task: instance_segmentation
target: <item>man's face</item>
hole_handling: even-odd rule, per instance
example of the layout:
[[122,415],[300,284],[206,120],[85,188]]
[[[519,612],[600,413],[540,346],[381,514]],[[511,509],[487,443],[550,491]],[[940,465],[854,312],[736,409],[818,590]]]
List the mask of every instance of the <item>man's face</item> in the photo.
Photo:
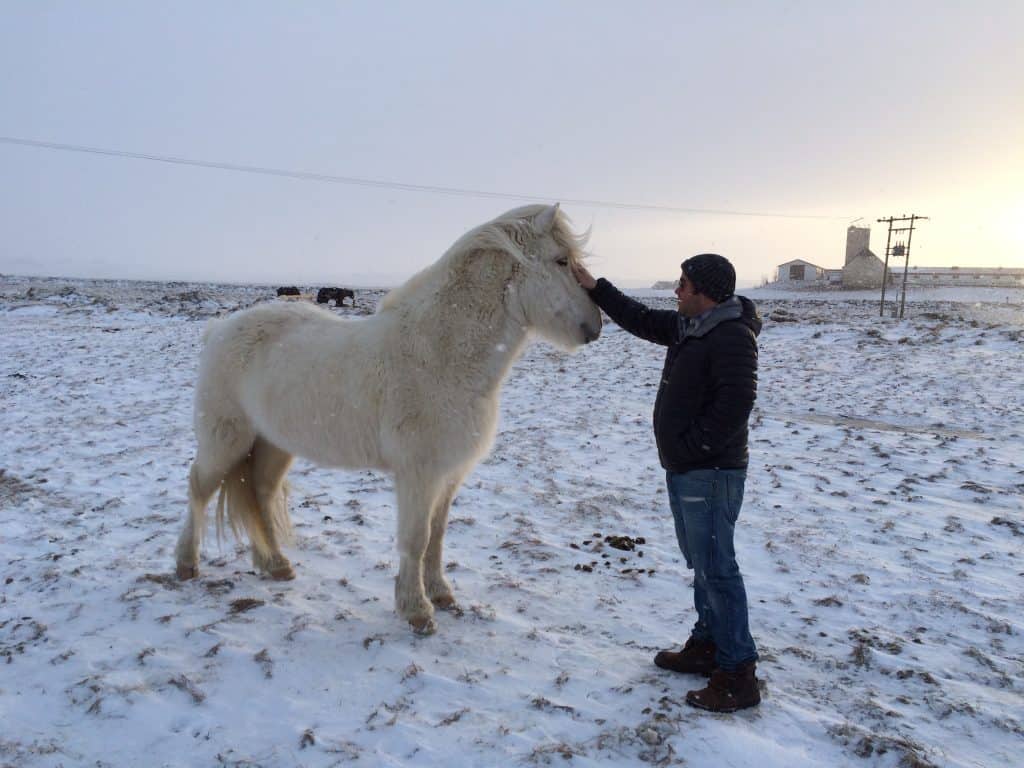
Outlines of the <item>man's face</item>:
[[697,317],[715,304],[712,300],[702,294],[694,292],[693,285],[682,272],[675,289],[675,294],[677,298],[677,308],[680,314],[688,318]]

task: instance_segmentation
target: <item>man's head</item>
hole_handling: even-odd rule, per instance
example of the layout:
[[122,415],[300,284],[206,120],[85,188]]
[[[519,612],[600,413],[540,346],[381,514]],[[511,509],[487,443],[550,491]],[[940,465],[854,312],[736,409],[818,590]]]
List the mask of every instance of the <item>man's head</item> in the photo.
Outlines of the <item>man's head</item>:
[[728,260],[717,254],[699,254],[684,261],[681,266],[681,275],[676,292],[679,312],[687,317],[695,317],[733,296],[735,289],[735,270]]

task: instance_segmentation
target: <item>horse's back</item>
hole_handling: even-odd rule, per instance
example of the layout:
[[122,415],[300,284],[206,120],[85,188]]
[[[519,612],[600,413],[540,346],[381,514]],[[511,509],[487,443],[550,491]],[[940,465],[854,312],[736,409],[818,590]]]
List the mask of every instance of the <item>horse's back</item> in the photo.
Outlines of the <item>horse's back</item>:
[[205,344],[251,344],[270,335],[276,335],[301,326],[316,326],[344,322],[332,313],[308,302],[281,302],[276,301],[262,303],[210,321],[204,337]]
[[[264,364],[279,364],[283,362],[271,359],[278,353],[294,353],[312,346],[322,348],[328,340],[336,345],[357,334],[357,327],[365,325],[365,320],[342,319],[330,312],[307,302],[275,302],[261,304],[236,312],[224,318],[211,320],[203,337],[204,344],[202,355],[204,362],[226,364],[243,369],[252,369]],[[314,348],[310,353],[317,354]]]

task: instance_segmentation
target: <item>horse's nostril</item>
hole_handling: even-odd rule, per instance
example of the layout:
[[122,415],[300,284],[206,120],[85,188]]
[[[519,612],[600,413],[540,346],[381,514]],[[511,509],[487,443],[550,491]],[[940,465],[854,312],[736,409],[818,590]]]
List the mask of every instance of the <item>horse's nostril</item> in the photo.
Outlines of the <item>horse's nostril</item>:
[[589,343],[596,340],[600,335],[600,326],[595,327],[585,323],[581,323],[581,328],[583,332],[585,343]]

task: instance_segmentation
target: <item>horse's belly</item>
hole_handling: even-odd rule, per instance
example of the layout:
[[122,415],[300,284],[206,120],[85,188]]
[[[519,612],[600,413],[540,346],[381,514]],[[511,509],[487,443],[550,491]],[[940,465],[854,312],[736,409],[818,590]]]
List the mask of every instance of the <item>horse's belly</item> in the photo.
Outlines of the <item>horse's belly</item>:
[[333,374],[329,371],[286,369],[286,376],[269,368],[261,375],[253,376],[242,393],[245,409],[254,427],[259,434],[283,450],[321,465],[337,467],[386,469],[379,446],[379,426],[373,397],[358,389],[359,383],[346,376]]
[[341,424],[306,424],[298,423],[281,425],[277,419],[272,421],[254,420],[257,431],[264,438],[288,453],[308,460],[322,466],[357,469],[388,469],[372,436]]
[[383,458],[391,466],[417,466],[445,474],[476,462],[487,452],[493,441],[497,418],[495,403],[490,398],[475,398],[468,401],[434,397],[414,397],[400,403],[390,402],[384,410],[384,423],[381,430],[381,446]]

